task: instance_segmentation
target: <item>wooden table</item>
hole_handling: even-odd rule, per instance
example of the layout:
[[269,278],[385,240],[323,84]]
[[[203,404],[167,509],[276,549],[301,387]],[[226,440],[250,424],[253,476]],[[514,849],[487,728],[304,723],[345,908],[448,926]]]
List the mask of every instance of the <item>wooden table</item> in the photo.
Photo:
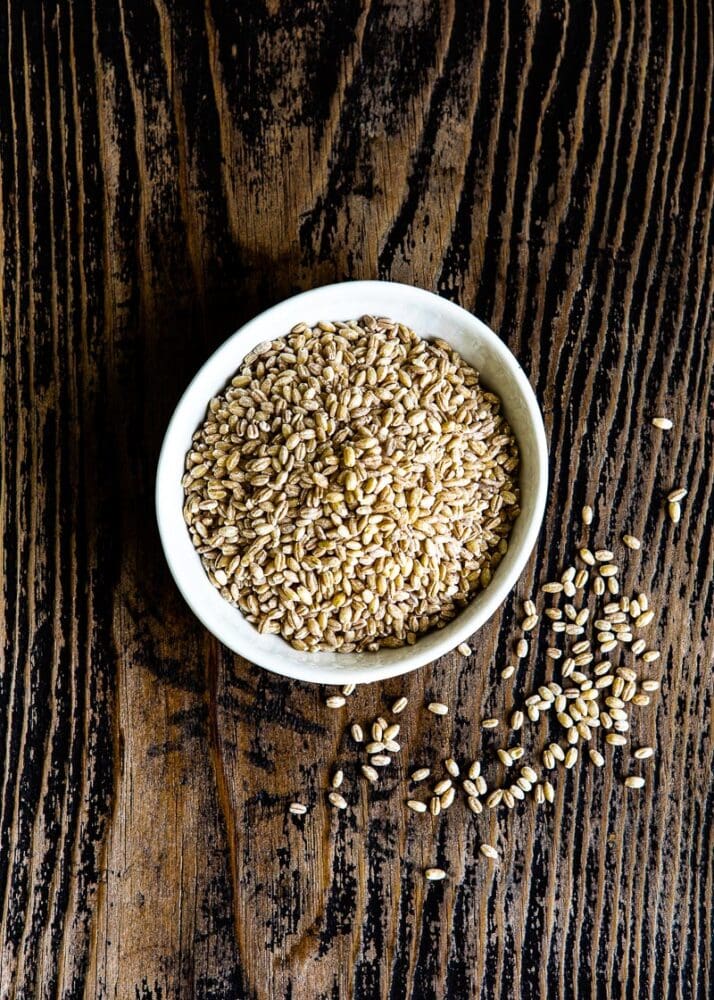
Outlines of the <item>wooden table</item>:
[[[698,997],[714,995],[712,392],[712,127],[713,13],[709,3],[378,3],[244,4],[30,3],[10,0],[0,16],[1,479],[2,603],[0,862],[1,997],[274,998]],[[324,708],[325,690],[275,677],[229,655],[194,619],[176,592],[158,544],[152,493],[157,452],[172,408],[198,365],[244,320],[296,290],[358,276],[413,282],[461,303],[490,324],[519,357],[542,403],[550,446],[552,482],[544,531],[515,595],[474,640],[472,657],[449,656],[409,677],[357,690],[342,712]],[[520,602],[571,559],[583,536],[579,508],[594,505],[593,545],[615,540],[627,585],[652,594],[662,693],[637,715],[631,740],[656,746],[643,792],[624,792],[629,753],[555,772],[556,803],[470,815],[461,798],[436,821],[404,810],[408,771],[452,753],[465,762],[498,738],[479,731],[483,714],[503,714],[548,673],[545,658],[534,654],[504,683]],[[373,791],[359,778],[348,723],[370,719],[407,694],[399,759]],[[328,776],[341,763],[349,810],[340,815],[324,801]],[[689,488],[678,527],[667,518],[663,497],[677,483]],[[625,529],[643,538],[643,550],[626,558],[618,538]],[[448,702],[451,714],[440,721],[423,710],[433,696]],[[428,886],[422,870],[433,863],[448,869],[446,881]],[[497,867],[477,853],[486,838],[503,854]],[[673,431],[656,431],[648,421],[657,413],[672,416]],[[522,735],[534,755],[546,731],[532,727]],[[287,816],[294,797],[310,805],[304,819]]]

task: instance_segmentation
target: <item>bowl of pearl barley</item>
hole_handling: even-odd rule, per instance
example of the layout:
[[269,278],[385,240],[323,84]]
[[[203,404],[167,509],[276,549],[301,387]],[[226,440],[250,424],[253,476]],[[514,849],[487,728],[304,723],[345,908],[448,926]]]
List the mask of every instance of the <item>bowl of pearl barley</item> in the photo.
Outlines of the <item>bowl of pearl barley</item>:
[[543,421],[535,395],[518,361],[496,334],[466,310],[428,291],[392,282],[353,281],[312,289],[273,306],[237,330],[202,366],[179,401],[166,432],[156,475],[156,513],[164,552],[174,580],[193,613],[225,646],[254,664],[293,678],[325,684],[366,683],[405,673],[439,657],[473,635],[499,607],[514,586],[535,544],[545,507],[548,461]]

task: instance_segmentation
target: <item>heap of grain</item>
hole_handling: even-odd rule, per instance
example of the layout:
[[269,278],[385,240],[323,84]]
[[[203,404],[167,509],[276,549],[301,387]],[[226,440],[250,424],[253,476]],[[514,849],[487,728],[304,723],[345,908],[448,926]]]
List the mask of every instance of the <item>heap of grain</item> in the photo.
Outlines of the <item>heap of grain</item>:
[[183,480],[186,523],[210,580],[261,632],[278,633],[300,650],[371,650],[413,643],[419,634],[446,624],[489,579],[505,551],[512,523],[519,513],[518,454],[512,433],[500,411],[500,399],[480,386],[478,374],[445,341],[426,341],[398,322],[365,316],[359,321],[296,326],[287,337],[264,343],[249,353],[224,393],[210,402],[206,419],[194,436]]

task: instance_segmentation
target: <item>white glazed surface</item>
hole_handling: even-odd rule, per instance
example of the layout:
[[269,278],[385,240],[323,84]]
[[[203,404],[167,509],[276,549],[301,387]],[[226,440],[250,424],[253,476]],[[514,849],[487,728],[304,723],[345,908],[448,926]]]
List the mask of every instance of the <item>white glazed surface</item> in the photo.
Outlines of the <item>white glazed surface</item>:
[[[161,540],[170,570],[183,596],[195,615],[224,645],[251,662],[285,676],[325,684],[366,683],[402,674],[433,661],[469,637],[495,612],[515,584],[535,544],[544,512],[548,467],[547,446],[541,414],[534,393],[514,356],[488,327],[462,308],[432,293],[404,284],[374,281],[354,281],[317,288],[295,296],[265,311],[238,330],[206,361],[182,396],[166,431],[157,469],[156,510]],[[204,421],[208,401],[222,391],[247,354],[258,343],[286,335],[297,322],[358,318],[365,314],[390,317],[404,323],[425,339],[440,338],[450,343],[481,375],[484,385],[501,396],[504,412],[516,437],[520,452],[521,513],[509,537],[509,548],[488,586],[445,628],[425,635],[412,646],[361,653],[300,652],[276,635],[262,635],[210,584],[184,524],[182,479],[185,456],[196,428]]]

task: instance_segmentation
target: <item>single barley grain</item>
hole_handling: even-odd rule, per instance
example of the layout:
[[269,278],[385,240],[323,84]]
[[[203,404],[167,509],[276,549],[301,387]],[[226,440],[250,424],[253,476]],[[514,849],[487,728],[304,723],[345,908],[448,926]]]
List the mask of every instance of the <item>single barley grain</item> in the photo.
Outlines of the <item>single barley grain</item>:
[[467,801],[468,808],[475,814],[479,814],[482,812],[483,808],[482,804],[478,798],[474,796],[468,796]]
[[355,691],[356,687],[356,683],[352,683],[342,686],[342,694],[347,697],[351,695]]
[[557,761],[562,762],[564,761],[564,752],[560,745],[552,742],[549,746],[549,750]]
[[623,746],[627,744],[627,740],[625,736],[615,732],[616,733],[608,733],[605,738],[607,743],[612,746]]
[[517,658],[525,658],[528,653],[528,643],[525,639],[521,638],[516,644],[515,650]]
[[660,681],[652,679],[642,681],[641,686],[642,690],[646,692],[654,692],[660,689]]
[[626,777],[624,783],[626,787],[634,789],[639,789],[645,786],[645,779],[639,776],[631,775]]
[[660,652],[657,650],[647,650],[642,656],[643,662],[650,663],[656,661],[660,656]]
[[633,550],[639,550],[641,547],[641,543],[639,539],[635,536],[628,534],[623,534],[622,540],[625,546]]
[[391,759],[389,755],[383,754],[376,754],[370,759],[371,764],[377,767],[386,767],[391,763]]
[[346,703],[346,698],[341,695],[332,695],[326,699],[325,703],[328,708],[335,709],[343,707]]
[[672,523],[677,524],[681,521],[681,507],[679,503],[675,502],[669,502],[667,507],[669,516]]
[[419,782],[424,780],[429,777],[431,773],[430,769],[426,767],[422,767],[414,770],[411,774],[411,780],[414,782]]
[[470,646],[466,643],[460,643],[457,647],[457,652],[464,657],[468,657],[472,654],[472,650]]
[[589,505],[584,505],[581,512],[582,522],[586,525],[591,525],[593,518],[593,508]]
[[654,619],[654,613],[651,609],[640,614],[635,623],[636,628],[640,629],[646,627]]
[[339,792],[335,791],[331,791],[328,795],[328,801],[336,808],[342,810],[347,809],[347,802]]
[[448,773],[453,777],[458,777],[460,773],[459,767],[456,761],[452,758],[448,758],[444,761],[444,765]]
[[577,761],[578,757],[578,752],[575,746],[571,746],[568,750],[565,755],[564,765],[566,769],[571,769]]
[[534,629],[538,622],[538,615],[533,614],[523,619],[521,626],[522,630],[528,632]]
[[481,764],[478,760],[472,762],[468,770],[468,777],[473,780],[477,779],[481,774]]
[[446,873],[443,869],[434,867],[425,869],[425,877],[427,881],[440,881],[446,878]]
[[410,799],[406,801],[407,807],[416,813],[424,814],[427,810],[427,805],[423,802],[418,800]]
[[528,617],[536,614],[536,605],[532,600],[528,599],[523,602],[523,606],[524,616]]
[[666,417],[658,416],[652,418],[652,425],[659,429],[664,430],[668,430],[672,429],[673,425],[672,420]]
[[433,790],[434,795],[441,795],[448,789],[452,787],[452,781],[449,777],[441,780],[434,785]]
[[506,750],[502,748],[498,748],[497,753],[499,759],[504,766],[509,767],[513,765],[513,759],[510,753]]
[[366,778],[371,782],[376,782],[378,779],[378,773],[376,769],[370,765],[361,765],[361,772],[365,778]]
[[499,861],[499,855],[497,850],[492,846],[483,842],[480,846],[480,852],[486,857],[491,860],[495,861]]
[[452,804],[454,800],[455,796],[455,790],[452,786],[444,792],[440,797],[442,810],[448,809]]
[[487,729],[493,729],[499,726],[499,720],[496,718],[488,718],[483,720],[481,724],[482,728]]
[[587,565],[594,566],[596,562],[595,557],[589,549],[584,547],[579,550],[579,555],[582,561],[586,563]]
[[604,580],[598,576],[593,579],[592,587],[593,591],[596,596],[602,596],[605,591],[605,585]]
[[589,756],[591,761],[595,766],[600,767],[604,766],[605,760],[601,753],[595,748],[591,748],[589,751]]
[[304,815],[307,811],[307,806],[301,803],[297,802],[292,802],[289,806],[289,812],[294,815]]
[[505,680],[510,679],[514,675],[515,671],[515,667],[512,665],[507,665],[501,672],[501,677]]
[[430,800],[429,807],[431,815],[435,817],[439,815],[441,811],[441,802],[439,796],[433,795]]
[[499,788],[495,790],[489,794],[486,800],[486,806],[491,809],[495,808],[501,803],[503,795],[503,790]]
[[467,778],[462,781],[462,787],[467,796],[478,797],[478,792],[476,786],[473,780]]
[[563,583],[555,581],[551,581],[543,585],[541,589],[545,593],[551,594],[555,594],[559,593],[563,591]]
[[393,714],[399,714],[404,711],[408,703],[408,699],[403,696],[396,700],[392,705],[391,710]]
[[641,760],[646,760],[652,758],[654,755],[654,748],[650,746],[645,746],[635,750],[633,755],[636,759]]
[[515,710],[511,716],[510,723],[512,730],[519,730],[522,728],[524,721],[524,713],[519,710]]
[[331,784],[333,789],[338,789],[342,785],[344,777],[344,773],[342,769],[338,769],[333,775],[331,780]]
[[430,702],[427,707],[430,712],[438,716],[442,716],[447,715],[449,710],[447,705],[443,703],[439,702]]
[[543,765],[546,769],[550,770],[554,769],[555,765],[555,759],[553,753],[548,749],[544,749],[542,755],[542,759]]

